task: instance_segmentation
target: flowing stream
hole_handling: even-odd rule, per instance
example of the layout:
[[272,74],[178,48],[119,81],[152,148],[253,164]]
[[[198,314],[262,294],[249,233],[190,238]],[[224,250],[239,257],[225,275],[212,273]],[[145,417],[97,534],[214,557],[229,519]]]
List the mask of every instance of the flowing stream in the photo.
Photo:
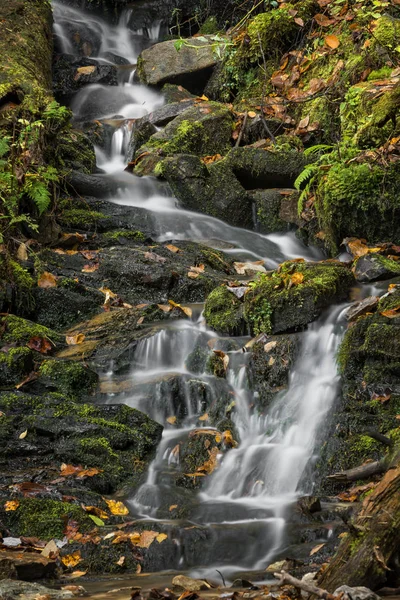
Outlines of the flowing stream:
[[[192,320],[170,322],[139,343],[132,361],[132,391],[123,398],[110,398],[111,402],[122,401],[145,412],[165,426],[163,437],[145,481],[129,502],[133,515],[144,520],[159,520],[168,524],[179,550],[178,562],[169,568],[192,569],[192,575],[206,575],[218,568],[229,578],[241,571],[262,570],[283,551],[287,542],[287,524],[291,507],[299,496],[312,492],[312,467],[318,454],[324,427],[337,394],[338,382],[335,355],[343,330],[344,306],[332,308],[300,335],[301,351],[291,372],[288,390],[280,392],[266,414],[260,415],[253,408],[256,399],[250,383],[249,354],[242,349],[248,339],[222,338],[206,327],[200,307],[195,307]],[[76,32],[91,45],[92,57],[101,63],[121,65],[118,86],[88,85],[76,94],[71,105],[77,122],[99,119],[119,119],[109,149],[96,149],[98,165],[106,177],[119,181],[121,191],[109,201],[143,209],[151,213],[157,228],[158,240],[184,240],[211,241],[236,257],[254,260],[263,259],[269,268],[286,259],[303,256],[306,260],[321,258],[317,251],[305,247],[291,234],[267,236],[230,226],[216,219],[179,208],[177,202],[163,185],[149,178],[140,179],[124,172],[125,156],[130,133],[130,122],[163,105],[161,94],[133,82],[134,65],[141,50],[157,39],[163,23],[157,21],[153,27],[135,30],[131,8],[123,12],[118,25],[110,26],[101,18],[53,1],[56,35],[61,52],[77,56]],[[179,460],[178,445],[196,425],[206,406],[227,395],[235,402],[234,422],[240,441],[239,445],[219,457],[219,465],[200,492],[193,496],[183,524],[168,518],[168,506],[180,504],[186,491],[172,486]],[[189,359],[197,351],[210,352],[222,349],[230,359],[226,379],[214,377],[200,367],[194,368]],[[194,546],[182,532],[198,527],[203,536]],[[169,424],[176,417],[180,427]]]

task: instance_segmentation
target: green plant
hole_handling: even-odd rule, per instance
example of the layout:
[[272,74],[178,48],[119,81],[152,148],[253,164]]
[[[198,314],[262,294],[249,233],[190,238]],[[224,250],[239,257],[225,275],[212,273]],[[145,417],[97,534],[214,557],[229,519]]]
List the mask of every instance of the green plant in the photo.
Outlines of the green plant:
[[295,189],[301,192],[298,201],[298,208],[300,214],[303,209],[303,202],[308,196],[314,184],[317,182],[318,176],[321,171],[321,167],[327,154],[327,152],[332,150],[334,146],[323,144],[319,144],[308,148],[304,151],[304,155],[307,156],[314,155],[323,152],[323,153],[315,163],[308,164],[302,171],[294,182]]

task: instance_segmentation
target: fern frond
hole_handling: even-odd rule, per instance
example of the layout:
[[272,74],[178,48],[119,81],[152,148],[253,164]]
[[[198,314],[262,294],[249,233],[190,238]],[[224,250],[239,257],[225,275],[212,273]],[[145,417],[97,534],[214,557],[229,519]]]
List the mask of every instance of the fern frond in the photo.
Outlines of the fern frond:
[[332,145],[323,144],[319,144],[308,148],[304,150],[304,156],[308,156],[319,152],[331,150],[334,149]]
[[296,190],[300,190],[303,184],[307,182],[316,172],[318,170],[318,166],[314,164],[313,164],[306,166],[296,179],[294,183],[294,186]]
[[25,191],[29,197],[33,200],[37,207],[40,215],[50,206],[51,200],[51,196],[49,191],[44,183],[39,180],[32,180],[27,183],[25,187]]
[[5,137],[0,139],[0,158],[2,158],[9,150],[10,149],[9,144],[9,138],[7,137]]

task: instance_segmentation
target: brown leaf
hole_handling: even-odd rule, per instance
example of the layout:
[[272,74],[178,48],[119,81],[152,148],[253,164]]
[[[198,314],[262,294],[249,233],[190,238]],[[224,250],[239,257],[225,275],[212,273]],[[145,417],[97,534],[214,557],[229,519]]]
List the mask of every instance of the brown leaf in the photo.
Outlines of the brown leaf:
[[188,277],[192,279],[195,279],[199,277],[199,273],[194,272],[190,271],[187,274]]
[[311,556],[312,556],[317,553],[325,546],[325,543],[323,543],[316,546],[311,550],[310,555]]
[[202,158],[201,159],[202,162],[207,165],[207,164],[211,164],[218,161],[222,159],[222,157],[220,154],[216,154],[214,155],[206,156]]
[[84,250],[79,253],[85,258],[88,260],[92,260],[96,259],[98,255],[98,251],[86,251]]
[[324,40],[326,45],[331,48],[334,49],[335,49],[340,45],[340,41],[338,37],[334,35],[327,35]]
[[188,307],[181,306],[180,304],[176,303],[172,300],[168,300],[169,303],[172,307],[180,309],[184,314],[190,318],[192,317],[192,309]]
[[51,351],[53,347],[51,343],[45,338],[39,337],[40,336],[35,336],[31,338],[27,344],[28,348],[29,348],[38,352],[42,354],[46,354],[50,351]]
[[74,335],[67,335],[66,337],[66,341],[67,345],[75,345],[82,344],[85,339],[85,335],[81,333]]
[[28,259],[27,245],[25,243],[21,243],[18,248],[17,253],[16,255],[18,260],[23,261],[29,260]]
[[125,556],[121,556],[117,562],[115,563],[119,566],[123,566],[125,562]]
[[87,477],[92,477],[104,471],[100,470],[102,469],[92,468],[85,469],[81,466],[76,466],[70,465],[63,463],[61,466],[60,474],[65,477],[73,475],[80,478]]
[[381,404],[385,404],[387,402],[391,399],[391,394],[387,394],[381,395],[374,393],[373,393],[371,397],[371,400],[375,400],[381,403]]
[[147,252],[143,254],[145,258],[155,262],[164,263],[168,260],[164,257],[160,256],[155,253],[151,252]]
[[92,273],[98,270],[100,265],[99,263],[95,263],[91,264],[84,265],[83,269],[82,267],[82,272],[87,273]]
[[203,414],[201,417],[198,418],[199,421],[206,421],[210,418],[209,417],[208,413]]
[[167,244],[165,247],[170,251],[174,253],[176,253],[180,252],[180,249],[172,244]]
[[400,316],[400,305],[399,305],[392,309],[388,309],[380,313],[381,315],[391,319],[394,318],[396,318]]
[[42,273],[38,280],[38,287],[41,288],[52,288],[57,286],[57,279],[55,276],[48,272],[43,272],[45,273]]
[[99,517],[101,519],[109,519],[109,515],[103,510],[99,507],[93,506],[83,506],[84,510],[89,514]]
[[79,578],[86,575],[87,573],[87,571],[81,571],[75,570],[77,571],[74,571],[70,574],[65,576],[68,577],[70,579],[74,579]]
[[158,536],[160,532],[152,531],[148,531],[146,530],[142,532],[141,531],[139,543],[134,544],[141,548],[148,548],[154,541]]
[[248,117],[253,118],[255,118],[257,116],[256,112],[252,111],[248,111]]
[[169,510],[170,512],[176,509],[177,507],[178,509],[178,505],[176,504],[172,505],[169,507]]
[[294,19],[295,23],[302,27],[304,26],[304,22],[302,18],[298,17]]
[[314,18],[318,25],[325,27],[329,26],[335,23],[336,21],[335,19],[331,19],[324,15],[320,13],[319,13],[314,16]]
[[309,115],[300,120],[300,121],[298,124],[298,129],[306,129],[309,124],[310,120],[310,116]]

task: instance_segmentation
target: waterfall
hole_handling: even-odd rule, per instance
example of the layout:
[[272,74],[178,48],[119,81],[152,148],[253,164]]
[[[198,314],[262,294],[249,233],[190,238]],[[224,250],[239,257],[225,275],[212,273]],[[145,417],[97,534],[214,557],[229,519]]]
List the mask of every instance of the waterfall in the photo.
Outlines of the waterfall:
[[[110,398],[110,402],[120,401],[145,412],[165,426],[163,437],[145,480],[129,501],[133,514],[144,520],[162,519],[169,524],[181,551],[180,568],[196,568],[195,574],[205,575],[217,566],[229,576],[246,569],[264,569],[285,546],[286,527],[290,508],[299,496],[312,490],[312,466],[321,444],[321,434],[337,395],[338,381],[335,356],[343,329],[343,307],[335,307],[301,333],[301,353],[291,371],[288,389],[280,393],[265,415],[259,415],[254,407],[255,395],[249,384],[249,355],[241,350],[247,339],[224,339],[208,329],[201,316],[188,321],[174,321],[159,327],[138,343],[132,360],[131,373],[132,391],[122,398]],[[157,226],[159,242],[172,239],[176,245],[181,240],[201,241],[212,247],[221,247],[238,260],[264,260],[267,267],[273,268],[286,259],[302,257],[309,261],[322,258],[317,250],[304,247],[293,234],[265,235],[231,226],[215,218],[181,209],[169,191],[155,180],[135,177],[124,172],[126,148],[130,133],[130,120],[141,118],[163,105],[164,99],[160,93],[132,82],[132,76],[127,79],[120,78],[118,86],[88,85],[78,92],[71,105],[77,122],[114,118],[118,123],[112,138],[111,147],[105,151],[97,149],[98,166],[109,176],[122,181],[121,192],[108,200],[118,204],[139,207],[150,214]],[[172,485],[180,466],[179,447],[193,430],[207,427],[201,419],[206,406],[215,406],[223,397],[235,405],[233,421],[241,443],[218,457],[218,466],[201,492],[192,500],[182,525],[169,518],[163,507],[167,503],[178,506],[186,491]],[[63,52],[78,55],[80,50],[74,40],[74,31],[81,31],[81,39],[92,38],[93,59],[110,62],[119,55],[133,65],[146,40],[157,41],[162,23],[157,21],[145,30],[135,29],[132,9],[125,10],[116,26],[108,25],[103,19],[54,1],[55,32]],[[225,378],[215,377],[207,367],[206,359],[222,347],[230,359]],[[194,551],[187,551],[184,532],[192,527],[201,528],[203,540]],[[205,357],[202,366],[195,368],[189,359],[197,350]]]

